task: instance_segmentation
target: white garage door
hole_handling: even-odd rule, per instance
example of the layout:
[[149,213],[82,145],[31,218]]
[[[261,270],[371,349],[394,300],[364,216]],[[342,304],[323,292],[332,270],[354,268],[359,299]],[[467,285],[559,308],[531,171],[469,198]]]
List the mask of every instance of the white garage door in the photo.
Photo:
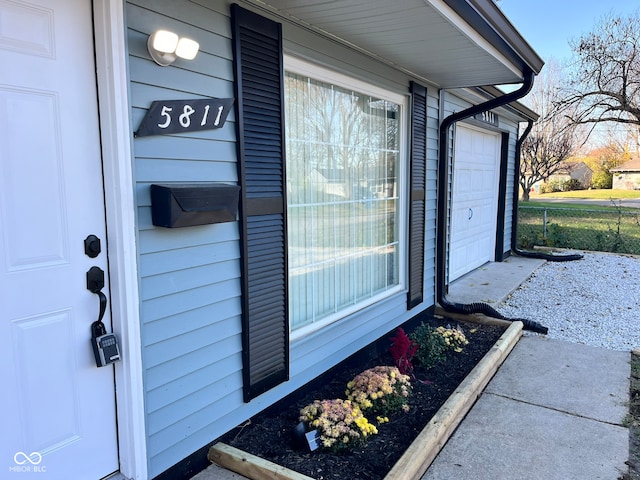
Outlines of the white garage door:
[[500,135],[471,127],[458,125],[456,129],[453,171],[453,193],[451,207],[452,212],[449,257],[449,280],[451,281],[495,258],[495,248],[500,147]]

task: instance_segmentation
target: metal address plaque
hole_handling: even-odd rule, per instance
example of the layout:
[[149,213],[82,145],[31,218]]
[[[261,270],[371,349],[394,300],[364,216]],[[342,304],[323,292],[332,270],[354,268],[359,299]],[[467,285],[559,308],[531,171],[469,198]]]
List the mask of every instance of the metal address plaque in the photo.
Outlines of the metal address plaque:
[[161,101],[153,101],[135,134],[136,137],[197,131],[221,128],[224,124],[234,102],[234,98],[211,98],[209,99],[175,100]]

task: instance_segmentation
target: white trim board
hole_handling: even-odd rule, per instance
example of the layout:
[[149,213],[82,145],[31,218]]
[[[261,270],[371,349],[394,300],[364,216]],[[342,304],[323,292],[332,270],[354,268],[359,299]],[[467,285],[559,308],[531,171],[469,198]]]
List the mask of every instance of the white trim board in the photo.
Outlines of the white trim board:
[[146,436],[144,416],[144,404],[143,373],[139,308],[136,238],[135,203],[133,181],[131,133],[128,93],[127,50],[125,38],[124,0],[93,0],[97,76],[102,146],[105,199],[113,329],[120,339],[123,361],[116,363],[116,400],[117,404],[120,471],[128,479],[147,480]]

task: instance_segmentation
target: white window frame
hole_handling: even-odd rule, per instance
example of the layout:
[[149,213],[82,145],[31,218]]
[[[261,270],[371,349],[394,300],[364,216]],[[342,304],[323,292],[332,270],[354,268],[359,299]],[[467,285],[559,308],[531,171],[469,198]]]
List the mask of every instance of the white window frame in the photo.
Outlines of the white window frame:
[[399,123],[399,149],[398,164],[396,173],[398,197],[397,203],[398,239],[398,284],[392,288],[312,323],[291,331],[290,326],[290,340],[295,341],[319,330],[335,322],[346,318],[370,306],[400,293],[405,293],[407,289],[408,245],[408,237],[407,198],[409,185],[407,160],[409,147],[407,139],[409,96],[405,95],[382,88],[350,76],[329,69],[296,57],[284,54],[284,68],[285,72],[301,75],[320,81],[394,103],[400,106]]

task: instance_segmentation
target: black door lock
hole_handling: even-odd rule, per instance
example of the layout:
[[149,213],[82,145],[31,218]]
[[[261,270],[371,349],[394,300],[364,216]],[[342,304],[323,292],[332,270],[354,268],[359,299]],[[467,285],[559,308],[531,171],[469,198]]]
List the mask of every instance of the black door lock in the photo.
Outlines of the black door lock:
[[96,266],[92,266],[87,272],[86,277],[87,285],[87,289],[93,293],[97,294],[103,289],[105,284],[104,275],[104,271]]
[[91,326],[91,342],[96,362],[97,367],[102,367],[110,364],[120,359],[120,355],[117,337],[112,333],[107,333],[106,328],[102,320],[106,310],[107,304],[107,299],[104,293],[101,291],[104,286],[104,271],[95,265],[87,271],[87,289],[93,293],[97,294],[100,301],[98,318]]
[[101,252],[101,242],[99,238],[95,235],[92,234],[87,237],[84,241],[85,254],[91,258],[97,257]]

